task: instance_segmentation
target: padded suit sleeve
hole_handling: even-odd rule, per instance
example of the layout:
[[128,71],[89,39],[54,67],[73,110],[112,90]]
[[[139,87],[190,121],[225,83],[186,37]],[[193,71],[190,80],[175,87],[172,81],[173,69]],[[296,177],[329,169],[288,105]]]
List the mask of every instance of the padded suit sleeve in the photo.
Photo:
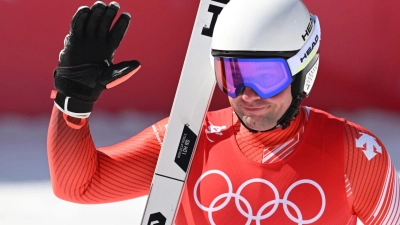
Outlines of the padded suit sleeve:
[[372,133],[363,127],[351,122],[347,122],[345,129],[345,148],[347,152],[345,160],[345,169],[348,180],[348,197],[352,204],[352,209],[357,216],[365,225],[374,224],[396,224],[400,223],[400,195],[399,177],[387,151],[381,141]]
[[71,128],[65,121],[62,113],[54,106],[49,126],[47,146],[48,152],[48,159],[53,190],[56,196],[62,199],[73,202],[82,203],[99,203],[114,202],[139,197],[148,194],[165,131],[166,119],[147,128],[138,134],[125,141],[109,146],[96,149],[91,136],[88,124],[87,123],[79,129]]

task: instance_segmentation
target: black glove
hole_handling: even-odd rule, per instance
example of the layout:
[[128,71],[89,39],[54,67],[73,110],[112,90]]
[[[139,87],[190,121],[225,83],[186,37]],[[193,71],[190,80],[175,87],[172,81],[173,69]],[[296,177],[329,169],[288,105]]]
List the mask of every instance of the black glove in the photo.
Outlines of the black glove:
[[98,99],[102,91],[115,86],[126,80],[136,72],[140,67],[140,63],[136,60],[126,61],[116,64],[112,63],[114,54],[122,39],[129,25],[131,17],[128,13],[122,13],[113,26],[111,27],[113,21],[119,9],[119,3],[113,2],[108,5],[101,1],[97,1],[91,8],[84,6],[80,7],[73,17],[71,23],[70,31],[64,41],[64,48],[60,53],[58,66],[54,72],[54,83],[57,93],[53,92],[52,96],[57,107],[67,115],[78,118],[87,118],[92,110],[94,102]]

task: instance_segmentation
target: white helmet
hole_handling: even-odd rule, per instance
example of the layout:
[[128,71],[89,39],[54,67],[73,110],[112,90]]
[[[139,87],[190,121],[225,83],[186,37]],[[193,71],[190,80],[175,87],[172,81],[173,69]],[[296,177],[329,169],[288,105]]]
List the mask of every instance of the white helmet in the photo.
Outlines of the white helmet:
[[213,34],[212,45],[212,49],[216,50],[235,51],[295,51],[300,49],[305,43],[303,37],[310,23],[310,14],[303,2],[296,0],[231,0],[222,11],[218,18]]
[[[298,113],[301,99],[309,95],[315,79],[318,67],[319,59],[318,49],[320,44],[321,36],[320,28],[318,18],[314,15],[310,14],[304,3],[300,0],[231,0],[222,11],[218,17],[213,33],[211,49],[211,53],[214,57],[213,64],[220,87],[225,93],[229,93],[229,84],[221,84],[221,80],[227,82],[225,78],[218,78],[218,65],[215,64],[221,60],[227,60],[223,63],[229,63],[227,59],[235,59],[234,66],[239,64],[236,59],[241,59],[248,64],[248,59],[268,59],[275,58],[284,59],[289,76],[286,86],[275,90],[274,94],[281,91],[290,84],[292,85],[292,92],[293,100],[291,105],[282,118],[278,122],[278,126],[287,127]],[[242,85],[257,89],[254,78],[251,82],[246,82],[245,77]],[[227,65],[222,65],[222,68],[226,70]],[[223,76],[228,71],[222,71]],[[239,66],[234,73],[241,69]],[[238,86],[234,88],[238,92]],[[257,90],[256,91],[259,95],[263,97]],[[274,96],[266,94],[267,97]],[[233,64],[231,61],[231,68]]]

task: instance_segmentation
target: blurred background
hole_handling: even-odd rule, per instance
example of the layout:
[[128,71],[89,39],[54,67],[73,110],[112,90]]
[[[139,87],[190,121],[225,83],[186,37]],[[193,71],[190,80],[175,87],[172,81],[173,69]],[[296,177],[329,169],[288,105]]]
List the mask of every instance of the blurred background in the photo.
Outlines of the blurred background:
[[[78,7],[82,5],[91,6],[95,1],[83,0],[55,1],[46,0],[0,0],[0,67],[1,71],[0,106],[0,224],[139,224],[146,198],[102,205],[81,205],[65,202],[54,197],[50,185],[46,151],[47,126],[53,104],[49,94],[53,87],[52,73],[57,64],[58,55],[63,46],[64,37],[68,33],[70,20]],[[399,26],[400,2],[395,0],[349,0],[304,0],[311,12],[319,17],[322,33],[320,70],[310,97],[304,100],[303,104],[329,111],[333,114],[361,124],[379,137],[388,149],[396,168],[400,169],[400,154],[398,150],[398,140],[400,136],[400,79],[395,68],[400,65],[400,31]],[[115,56],[115,62],[137,58],[142,64],[142,69],[127,82],[104,93],[96,104],[90,123],[95,142],[98,147],[116,143],[130,137],[147,126],[169,115],[185,56],[198,6],[200,0],[166,0],[162,1],[140,0],[120,0],[121,11],[128,11],[132,16],[131,25]],[[227,97],[217,88],[209,109],[214,110],[228,106]]]

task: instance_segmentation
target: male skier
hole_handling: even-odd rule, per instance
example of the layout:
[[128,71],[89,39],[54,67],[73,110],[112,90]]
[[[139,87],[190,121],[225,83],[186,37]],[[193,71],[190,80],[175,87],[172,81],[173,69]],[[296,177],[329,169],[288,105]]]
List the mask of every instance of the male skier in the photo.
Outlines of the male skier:
[[[318,69],[321,32],[318,17],[310,13],[300,0],[232,0],[224,8],[218,18],[212,39],[211,54],[218,86],[227,94],[231,107],[207,113],[176,219],[176,225],[235,224],[355,224],[357,217],[365,224],[400,224],[399,178],[384,146],[378,138],[364,127],[314,108],[301,105],[301,100],[309,95]],[[55,90],[52,95],[55,103],[51,117],[48,135],[48,156],[53,190],[58,197],[69,201],[87,204],[112,202],[135,198],[148,194],[168,119],[164,119],[125,141],[111,146],[96,148],[92,140],[87,120],[95,102],[103,90],[111,88],[126,80],[139,69],[140,63],[136,60],[113,64],[113,55],[124,35],[130,20],[129,14],[123,13],[112,26],[120,6],[115,2],[110,3],[96,2],[92,7],[81,6],[74,16],[54,76]]]

